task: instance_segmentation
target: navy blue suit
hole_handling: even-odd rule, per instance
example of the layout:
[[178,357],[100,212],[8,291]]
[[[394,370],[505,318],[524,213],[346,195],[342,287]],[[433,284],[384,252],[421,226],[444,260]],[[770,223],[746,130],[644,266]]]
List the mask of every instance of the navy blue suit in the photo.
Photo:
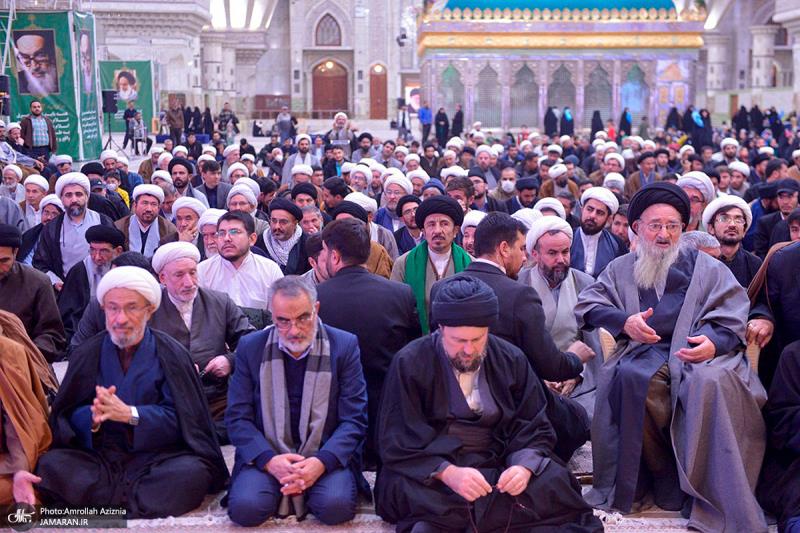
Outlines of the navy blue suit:
[[[626,254],[627,251],[622,241],[606,229],[603,229],[599,239],[593,270],[593,272],[585,272],[593,277],[597,278],[600,274],[611,261],[616,258]],[[581,236],[581,232],[575,231],[570,253],[571,263],[571,267],[584,272],[586,263],[584,253],[584,248]]]
[[[367,395],[357,338],[350,333],[328,326],[324,326],[330,341],[332,377],[328,411],[319,452],[315,454],[326,466],[326,471],[307,492],[307,506],[317,518],[327,524],[336,524],[353,518],[357,501],[357,484],[362,480],[360,455],[367,429]],[[231,443],[236,447],[235,461],[228,499],[229,515],[234,522],[246,526],[258,525],[274,514],[281,499],[280,484],[266,469],[267,462],[278,453],[265,439],[261,408],[260,366],[269,331],[263,330],[242,337],[237,347],[235,364],[228,391],[228,405],[225,418]]]

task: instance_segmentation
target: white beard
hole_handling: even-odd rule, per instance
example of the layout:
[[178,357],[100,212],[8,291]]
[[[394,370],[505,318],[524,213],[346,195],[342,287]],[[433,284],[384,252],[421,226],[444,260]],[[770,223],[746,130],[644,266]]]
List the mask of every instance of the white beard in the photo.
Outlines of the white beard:
[[121,349],[127,348],[140,342],[143,337],[146,324],[145,322],[142,327],[134,331],[128,335],[115,333],[113,330],[108,330],[109,334],[114,345]]
[[58,92],[58,77],[56,69],[49,69],[45,77],[40,79],[34,76],[31,72],[25,71],[25,75],[27,79],[28,89],[31,94],[50,94]]
[[669,268],[674,264],[678,257],[680,249],[678,244],[671,245],[668,249],[660,249],[655,245],[644,239],[637,239],[637,243],[635,253],[636,258],[634,264],[634,280],[637,286],[642,289],[652,289],[665,286]]

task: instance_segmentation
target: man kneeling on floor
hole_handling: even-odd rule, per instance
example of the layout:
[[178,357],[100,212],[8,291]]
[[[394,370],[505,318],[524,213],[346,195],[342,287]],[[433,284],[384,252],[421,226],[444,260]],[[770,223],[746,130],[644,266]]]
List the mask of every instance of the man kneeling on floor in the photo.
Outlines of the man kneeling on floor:
[[243,337],[237,346],[233,377],[229,384],[226,424],[231,443],[236,446],[236,457],[228,500],[229,517],[236,523],[245,526],[256,526],[273,516],[284,517],[294,513],[300,520],[306,515],[306,506],[324,524],[335,525],[352,519],[355,514],[358,490],[369,491],[361,472],[361,452],[367,429],[367,397],[357,338],[351,334],[323,324],[319,318],[316,288],[299,276],[288,276],[274,281],[268,293],[274,325]]
[[147,322],[160,303],[162,293],[159,284],[149,272],[139,267],[123,266],[108,271],[97,286],[96,295],[105,313],[106,329],[84,342],[72,352],[68,369],[52,407],[51,422],[53,449],[40,458],[36,473],[42,480],[37,487],[44,503],[53,506],[119,506],[127,508],[127,518],[151,518],[181,515],[199,506],[207,493],[221,490],[229,476],[215,436],[214,428],[195,367],[186,349],[166,334],[148,327]]
[[441,326],[436,332],[410,343],[395,356],[386,379],[378,423],[378,445],[383,463],[376,485],[378,515],[397,525],[397,531],[419,533],[503,530],[548,531],[567,529],[574,531],[602,531],[602,525],[582,498],[579,484],[559,461],[551,457],[556,435],[545,414],[546,400],[541,384],[520,349],[488,332],[498,315],[498,300],[490,286],[472,277],[451,277],[442,282],[432,304],[432,319]]

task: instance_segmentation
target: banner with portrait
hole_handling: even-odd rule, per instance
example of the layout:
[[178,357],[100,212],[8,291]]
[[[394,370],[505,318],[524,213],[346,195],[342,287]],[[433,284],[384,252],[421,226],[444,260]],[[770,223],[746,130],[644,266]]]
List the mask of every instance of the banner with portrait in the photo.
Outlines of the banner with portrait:
[[100,75],[101,87],[103,91],[112,90],[116,92],[117,112],[111,118],[111,132],[124,132],[126,128],[126,122],[124,118],[125,110],[130,108],[141,113],[143,121],[149,127],[154,111],[153,70],[151,61],[100,61]]
[[102,147],[102,141],[100,127],[100,111],[98,97],[99,87],[97,73],[95,23],[94,14],[74,12],[75,48],[77,52],[77,74],[78,100],[80,135],[83,159],[93,159],[99,157]]

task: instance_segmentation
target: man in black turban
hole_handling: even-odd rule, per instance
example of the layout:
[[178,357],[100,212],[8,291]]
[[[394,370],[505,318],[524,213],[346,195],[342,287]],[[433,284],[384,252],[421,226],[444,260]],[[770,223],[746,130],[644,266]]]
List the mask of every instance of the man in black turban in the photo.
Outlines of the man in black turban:
[[520,349],[488,332],[499,316],[498,300],[493,290],[479,279],[455,276],[441,282],[432,305],[432,317],[441,327],[435,332],[412,342],[395,355],[386,378],[378,422],[377,438],[383,466],[376,483],[378,515],[396,525],[399,532],[529,529],[534,528],[577,531],[602,531],[602,525],[582,498],[579,485],[561,463],[550,458],[555,437],[545,413],[546,399],[541,385]]
[[745,335],[749,306],[748,296],[726,265],[706,254],[679,247],[679,239],[691,216],[688,196],[675,184],[658,182],[640,189],[629,202],[628,216],[636,236],[634,252],[613,260],[594,284],[581,291],[574,315],[583,329],[605,328],[618,341],[598,380],[592,428],[594,487],[585,497],[592,506],[629,512],[635,502],[651,492],[655,503],[663,509],[689,511],[689,526],[702,531],[767,531],[764,516],[753,494],[765,447],[765,429],[760,409],[767,395],[744,357]]

